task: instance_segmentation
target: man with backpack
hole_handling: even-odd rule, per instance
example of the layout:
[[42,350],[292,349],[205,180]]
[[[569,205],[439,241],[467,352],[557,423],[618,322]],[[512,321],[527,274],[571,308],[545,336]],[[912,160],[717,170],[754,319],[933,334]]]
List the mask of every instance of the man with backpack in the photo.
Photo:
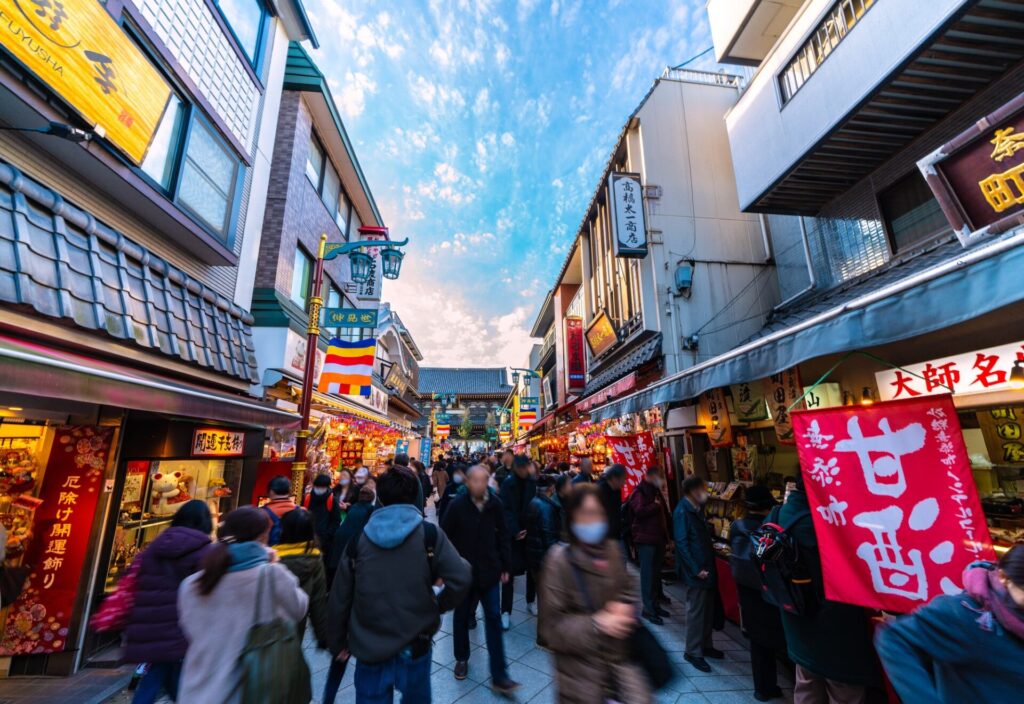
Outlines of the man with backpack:
[[280,520],[284,515],[297,507],[293,499],[290,479],[282,474],[271,479],[267,486],[268,502],[262,507],[270,519],[272,526],[267,545],[273,546],[280,542],[281,529]]
[[452,609],[464,599],[471,584],[471,570],[440,528],[425,522],[416,503],[421,490],[416,475],[406,467],[394,467],[377,479],[377,498],[383,506],[372,513],[362,533],[351,540],[338,566],[329,601],[330,648],[333,655],[344,662],[351,655],[357,658],[355,678],[356,702],[392,702],[395,690],[401,691],[403,704],[425,704],[431,702],[430,685],[432,639],[440,625],[441,613]]
[[683,658],[701,672],[712,672],[705,658],[721,659],[725,654],[712,646],[712,632],[715,604],[716,574],[715,555],[712,543],[712,531],[707,522],[704,513],[704,506],[709,496],[705,480],[697,476],[690,476],[683,481],[681,489],[683,497],[678,503],[673,515],[673,520],[677,570],[686,590],[686,646]]

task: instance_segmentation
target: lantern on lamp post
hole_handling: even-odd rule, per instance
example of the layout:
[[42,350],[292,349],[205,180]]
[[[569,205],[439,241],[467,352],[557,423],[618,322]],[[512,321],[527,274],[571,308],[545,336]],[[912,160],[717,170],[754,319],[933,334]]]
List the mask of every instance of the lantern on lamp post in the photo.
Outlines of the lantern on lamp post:
[[393,247],[386,247],[381,250],[382,274],[384,278],[395,280],[399,277],[404,254],[401,250]]

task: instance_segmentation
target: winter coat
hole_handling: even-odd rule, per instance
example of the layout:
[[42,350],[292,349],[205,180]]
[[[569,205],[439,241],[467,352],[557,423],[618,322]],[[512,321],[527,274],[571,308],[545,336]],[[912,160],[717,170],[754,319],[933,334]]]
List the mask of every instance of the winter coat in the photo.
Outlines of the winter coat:
[[988,564],[965,571],[965,592],[956,596],[939,596],[910,615],[898,619],[877,632],[875,643],[892,685],[905,703],[932,702],[943,704],[1020,701],[1024,690],[1024,612],[1010,600],[992,565]]
[[[825,600],[818,544],[812,521],[809,517],[797,522],[789,531],[798,544],[811,569],[813,583],[820,597],[820,603],[813,616],[800,616],[786,612],[781,613],[788,651],[790,659],[820,677],[850,684],[874,686],[880,684],[880,673],[871,640],[870,624],[865,610],[861,607]],[[778,524],[788,525],[797,514],[807,511],[809,506],[806,493],[794,490],[779,511]],[[835,634],[844,634],[840,639]]]
[[649,481],[642,481],[630,498],[630,508],[632,512],[631,538],[634,544],[641,544],[663,546],[670,542],[671,520],[662,491]]
[[297,507],[294,501],[290,497],[286,498],[275,499],[268,502],[264,507],[280,519],[284,515]]
[[[538,629],[540,637],[553,652],[558,701],[562,704],[596,704],[610,698],[630,704],[645,704],[651,701],[651,693],[644,674],[630,659],[628,639],[618,640],[598,632],[593,625],[592,613],[612,600],[635,604],[638,600],[635,580],[627,571],[616,540],[606,540],[602,545],[595,547],[562,544],[552,547],[545,559],[540,585]],[[578,585],[570,560],[577,566],[590,600],[589,606]],[[616,696],[607,697],[609,687],[615,688]]]
[[351,538],[360,534],[374,509],[374,505],[367,501],[360,501],[350,507],[343,523],[336,529],[326,561],[326,568],[332,578]]
[[192,704],[238,704],[240,697],[238,660],[253,624],[279,618],[298,623],[306,614],[308,598],[294,575],[281,564],[262,563],[254,568],[224,574],[212,593],[203,597],[198,590],[198,573],[183,581],[178,593],[179,623],[189,643],[182,670],[177,701]]
[[473,584],[485,591],[499,582],[501,573],[510,571],[510,537],[505,525],[504,511],[501,502],[489,493],[482,510],[478,508],[467,492],[458,495],[452,500],[441,522],[442,528],[462,558],[468,562],[472,569]]
[[[622,497],[621,492],[614,489],[609,485],[606,479],[602,478],[596,482],[602,504],[607,515],[608,527],[608,535],[612,538],[617,540],[623,538],[622,515]],[[585,481],[589,482],[589,478]]]
[[445,513],[452,500],[457,496],[460,490],[464,485],[452,481],[447,484],[444,492],[441,496],[436,507],[436,516],[438,521],[442,520]]
[[314,521],[314,530],[320,542],[320,546],[324,553],[329,553],[335,531],[341,521],[340,507],[329,490],[326,494],[320,495],[310,492],[304,501],[305,508],[311,513]]
[[[453,609],[469,592],[472,571],[442,531],[438,529],[432,568],[427,559],[422,514],[416,506],[409,504],[396,504],[374,510],[358,540],[355,559],[341,558],[329,597],[330,649],[335,654],[346,648],[359,661],[372,664],[388,660],[421,636],[432,636],[439,628],[441,612]],[[443,580],[444,588],[436,597],[432,587],[437,579]]]
[[[786,645],[779,609],[763,599],[761,589],[742,584],[737,577],[736,583],[741,614],[741,621],[743,629],[754,643],[780,651],[785,651]],[[733,521],[730,528],[729,537],[732,553],[730,560],[734,576],[738,569],[742,569],[760,584],[760,579],[756,574],[756,568],[752,559],[740,557],[752,554],[752,547],[748,547],[750,540],[749,533],[760,528],[766,516],[752,514],[746,517]]]
[[[711,529],[707,523],[703,510],[693,505],[685,496],[678,502],[672,518],[673,522],[677,569],[680,579],[689,587],[714,588],[717,576]],[[699,579],[698,574],[702,571],[707,571],[708,575],[705,579]]]
[[558,543],[562,535],[562,508],[557,495],[547,496],[543,494],[539,494],[531,500],[527,510],[527,546],[528,567],[535,572],[540,570],[546,553],[553,546]]
[[200,559],[212,542],[210,536],[192,528],[172,526],[157,537],[141,554],[134,603],[125,632],[125,661],[134,663],[175,662],[184,658],[188,644],[178,624],[177,595],[180,585],[185,578],[199,570]]
[[432,487],[439,498],[443,496],[448,482],[448,473],[442,469],[434,469],[430,475]]
[[511,472],[501,485],[499,494],[505,513],[505,520],[511,542],[511,556],[510,571],[514,574],[522,574],[527,568],[526,543],[525,539],[517,539],[518,534],[526,529],[526,513],[531,500],[536,496],[536,482],[530,478],[521,479]]
[[[326,650],[328,629],[327,616],[327,588],[323,558],[319,550],[300,543],[280,544],[275,547],[282,564],[290,570],[298,579],[301,587],[309,599],[308,615],[318,647]],[[307,619],[303,619],[299,625],[300,640],[304,635]]]

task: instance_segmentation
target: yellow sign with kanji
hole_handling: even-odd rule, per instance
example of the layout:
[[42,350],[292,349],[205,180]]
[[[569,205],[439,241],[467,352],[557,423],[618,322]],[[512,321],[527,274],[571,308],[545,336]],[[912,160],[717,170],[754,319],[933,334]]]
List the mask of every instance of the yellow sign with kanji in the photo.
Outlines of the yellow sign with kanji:
[[168,103],[171,92],[169,85],[141,51],[117,24],[104,7],[95,0],[0,0],[0,44],[81,115],[99,136],[109,141],[138,165],[143,161]]

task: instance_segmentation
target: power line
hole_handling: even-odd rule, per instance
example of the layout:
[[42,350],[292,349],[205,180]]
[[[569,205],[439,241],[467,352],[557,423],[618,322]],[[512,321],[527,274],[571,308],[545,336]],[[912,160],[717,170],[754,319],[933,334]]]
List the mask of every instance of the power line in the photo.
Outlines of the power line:
[[680,69],[691,63],[701,57],[713,50],[714,46],[711,46],[696,55],[676,66],[671,67],[674,69]]

